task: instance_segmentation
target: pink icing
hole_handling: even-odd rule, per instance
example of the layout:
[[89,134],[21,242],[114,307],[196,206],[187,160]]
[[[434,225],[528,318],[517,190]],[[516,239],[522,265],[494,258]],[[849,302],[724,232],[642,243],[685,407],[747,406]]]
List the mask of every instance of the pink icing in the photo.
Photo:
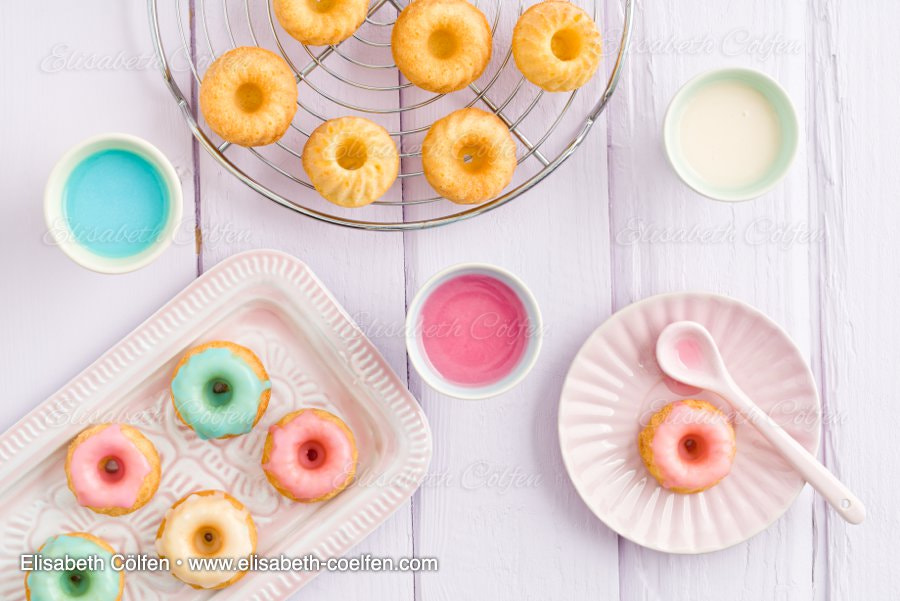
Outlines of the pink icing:
[[83,506],[100,507],[130,508],[136,503],[144,480],[151,471],[149,461],[130,439],[126,437],[118,425],[112,424],[80,443],[74,450],[69,468],[71,480],[78,503]]
[[282,426],[274,425],[269,430],[272,442],[268,462],[262,467],[297,499],[308,501],[326,496],[344,484],[354,467],[353,447],[345,431],[336,423],[307,410]]
[[436,371],[453,383],[474,386],[484,386],[500,381],[515,369],[525,352],[529,335],[529,319],[522,301],[511,288],[499,280],[490,276],[473,274],[455,277],[437,287],[427,299],[422,310],[421,337],[425,353]]
[[729,473],[733,460],[734,445],[733,432],[724,415],[694,408],[680,401],[675,403],[666,420],[657,427],[651,446],[655,463],[663,477],[662,483],[664,487],[691,490],[707,488],[720,480]]
[[678,341],[676,345],[676,351],[679,358],[685,366],[692,369],[696,369],[702,367],[704,363],[704,357],[701,349],[698,343],[694,340],[685,338]]

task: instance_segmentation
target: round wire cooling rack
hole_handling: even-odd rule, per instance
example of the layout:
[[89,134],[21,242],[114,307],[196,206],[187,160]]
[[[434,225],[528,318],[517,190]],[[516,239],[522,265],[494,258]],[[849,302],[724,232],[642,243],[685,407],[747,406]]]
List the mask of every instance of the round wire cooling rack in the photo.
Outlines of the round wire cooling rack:
[[[148,0],[150,23],[159,64],[165,80],[196,140],[221,166],[252,189],[280,205],[323,222],[366,230],[399,231],[424,229],[445,225],[487,213],[519,197],[550,175],[577,150],[609,102],[617,86],[632,33],[634,0],[621,0],[621,32],[611,37],[606,29],[606,83],[598,80],[571,94],[547,94],[528,83],[516,68],[510,50],[497,53],[496,48],[509,48],[512,28],[524,8],[522,1],[472,0],[487,16],[494,33],[495,54],[486,73],[466,91],[446,96],[430,94],[415,88],[398,74],[390,53],[390,29],[406,1],[374,0],[364,26],[348,40],[332,47],[307,47],[295,41],[280,28],[269,0]],[[206,67],[226,50],[245,45],[262,46],[281,54],[292,68],[300,87],[297,116],[285,138],[268,148],[241,148],[217,139],[198,115],[198,87]],[[476,106],[497,114],[510,128],[520,148],[516,178],[503,195],[477,206],[459,206],[434,195],[423,176],[419,146],[433,121],[463,106]],[[396,188],[373,206],[346,211],[321,199],[306,178],[300,161],[302,147],[312,130],[324,120],[353,113],[380,122],[399,143],[402,165]],[[599,16],[602,0],[579,2],[604,29]],[[610,54],[610,38],[619,42],[614,54]]]

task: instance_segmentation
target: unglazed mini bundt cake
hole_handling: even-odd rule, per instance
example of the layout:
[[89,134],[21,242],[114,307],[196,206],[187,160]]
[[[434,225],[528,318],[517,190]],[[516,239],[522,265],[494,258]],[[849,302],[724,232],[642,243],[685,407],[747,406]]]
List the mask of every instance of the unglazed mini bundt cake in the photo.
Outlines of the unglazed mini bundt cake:
[[422,152],[423,169],[426,178],[433,188],[444,197],[458,204],[477,204],[487,201],[499,194],[511,181],[517,165],[515,142],[506,124],[496,115],[474,108],[465,108],[452,113],[433,124],[423,143]]
[[343,117],[325,122],[312,133],[303,150],[302,161],[305,170],[315,188],[324,198],[337,205],[350,208],[362,207],[376,201],[388,191],[398,176],[400,167],[400,157],[396,146],[387,130],[372,121],[357,117]]
[[482,12],[467,0],[415,0],[402,11],[393,28],[391,44],[396,65],[411,83],[425,90],[438,93],[449,93],[464,88],[479,78],[489,63],[492,52],[492,34],[489,23]]
[[512,46],[514,58],[519,69],[528,80],[543,89],[552,92],[572,91],[584,85],[592,78],[598,67],[602,54],[602,37],[592,18],[581,8],[566,0],[547,0],[532,6],[521,16],[514,29]]
[[706,401],[689,399],[670,403],[651,417],[649,424],[639,434],[639,452],[646,467],[661,486],[678,493],[689,494],[701,492],[715,485],[730,472],[736,450],[734,429],[722,412]]
[[209,67],[203,78],[200,90],[200,106],[204,117],[212,130],[228,142],[248,147],[269,145],[280,139],[288,129],[297,110],[298,91],[293,72],[284,59],[266,49],[255,47],[238,47],[224,54]]
[[277,18],[287,33],[302,43],[309,45],[328,45],[340,43],[355,33],[365,20],[369,6],[368,0],[273,0],[273,7]]

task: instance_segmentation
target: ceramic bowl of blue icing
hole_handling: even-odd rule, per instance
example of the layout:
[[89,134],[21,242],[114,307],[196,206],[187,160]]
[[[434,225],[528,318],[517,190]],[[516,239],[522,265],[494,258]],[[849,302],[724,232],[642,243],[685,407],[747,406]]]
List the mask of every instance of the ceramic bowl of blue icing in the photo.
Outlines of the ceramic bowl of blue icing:
[[88,139],[67,152],[52,170],[45,189],[44,212],[48,231],[47,242],[57,246],[76,263],[96,272],[114,274],[131,272],[146,266],[161,255],[174,239],[183,216],[183,196],[180,180],[171,162],[152,144],[135,136],[113,133]]

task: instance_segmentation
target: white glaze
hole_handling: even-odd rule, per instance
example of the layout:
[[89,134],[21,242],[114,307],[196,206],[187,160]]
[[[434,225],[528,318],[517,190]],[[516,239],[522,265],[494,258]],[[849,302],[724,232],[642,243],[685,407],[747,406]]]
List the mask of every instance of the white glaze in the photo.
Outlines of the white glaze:
[[736,80],[720,80],[699,89],[687,102],[678,127],[679,141],[684,159],[702,180],[711,185],[729,188],[737,188],[760,181],[772,167],[777,159],[781,145],[782,133],[778,116],[771,102],[760,92],[746,83]]
[[254,538],[255,528],[247,510],[236,506],[223,492],[217,491],[210,495],[193,494],[176,507],[172,507],[166,512],[165,521],[166,525],[155,545],[159,555],[170,559],[173,574],[186,583],[206,589],[214,588],[227,582],[238,574],[238,570],[215,570],[195,571],[190,564],[189,559],[203,557],[194,546],[195,531],[204,527],[211,528],[219,532],[222,547],[215,553],[206,557],[238,559],[249,557],[255,550]]

